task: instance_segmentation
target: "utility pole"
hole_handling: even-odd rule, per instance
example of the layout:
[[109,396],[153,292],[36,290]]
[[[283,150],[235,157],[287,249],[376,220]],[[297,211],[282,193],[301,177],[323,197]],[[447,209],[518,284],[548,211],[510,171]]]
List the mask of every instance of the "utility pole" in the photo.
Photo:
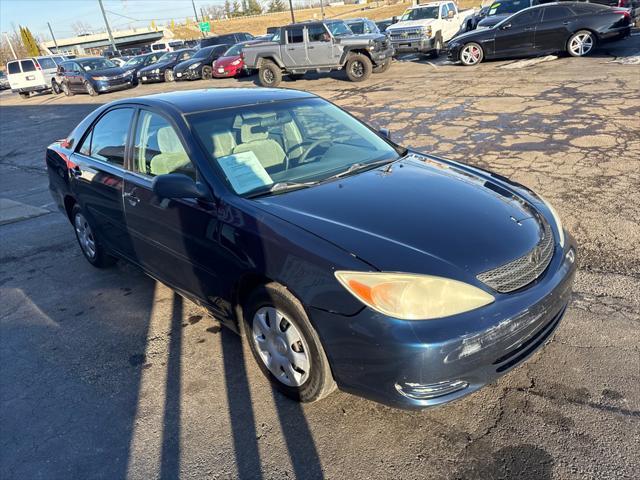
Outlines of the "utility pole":
[[49,22],[47,22],[47,24],[51,34],[53,40],[56,48],[56,53],[60,53],[56,38],[55,37],[51,26]]
[[292,23],[295,23],[295,19],[293,7],[292,2],[292,0],[289,0],[290,9],[291,15]]
[[325,19],[325,15],[323,3],[323,0],[320,0],[320,4],[321,12],[322,19]]
[[115,43],[110,26],[109,25],[105,10],[104,9],[103,5],[102,0],[98,0],[107,30],[107,31],[112,48],[114,52],[118,50],[117,49]]
[[9,46],[13,56],[13,58],[17,60],[17,56],[14,49],[12,44],[6,32],[3,32],[6,40]]
[[[194,0],[190,0],[192,1],[192,5],[195,17],[196,23],[200,23],[199,22],[198,16]],[[203,38],[205,38],[205,34],[202,30],[201,33],[201,34]],[[199,29],[199,24],[198,27]],[[204,22],[204,19],[203,20]]]

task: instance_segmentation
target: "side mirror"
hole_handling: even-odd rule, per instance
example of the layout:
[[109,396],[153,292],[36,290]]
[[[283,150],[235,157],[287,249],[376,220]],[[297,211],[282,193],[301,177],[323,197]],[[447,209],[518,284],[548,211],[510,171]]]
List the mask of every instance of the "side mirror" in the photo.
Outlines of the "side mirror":
[[152,183],[152,190],[158,197],[170,199],[186,198],[209,199],[209,193],[203,184],[196,182],[190,177],[186,175],[177,173],[165,174],[155,177]]
[[453,11],[449,10],[447,16],[450,19],[454,17],[455,13]]
[[509,23],[504,25],[501,27],[501,30],[507,30],[511,28],[513,26]]
[[378,132],[383,136],[389,140],[391,140],[391,133],[389,129],[385,128],[381,128]]

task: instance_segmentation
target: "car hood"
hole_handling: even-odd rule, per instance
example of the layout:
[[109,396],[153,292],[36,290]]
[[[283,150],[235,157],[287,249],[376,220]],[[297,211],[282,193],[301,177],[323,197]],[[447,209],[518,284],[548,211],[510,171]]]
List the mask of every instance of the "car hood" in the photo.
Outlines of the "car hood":
[[373,42],[378,41],[382,41],[386,39],[386,37],[384,34],[374,33],[367,34],[362,34],[344,35],[337,37],[341,44],[361,44],[367,41]]
[[432,24],[435,19],[425,19],[421,20],[403,21],[392,25],[388,27],[386,31],[389,32],[398,29],[403,29],[408,28],[428,26]]
[[119,67],[113,67],[99,70],[94,70],[86,72],[92,76],[103,76],[112,77],[124,74],[127,71],[132,69],[126,69]]
[[448,163],[424,156],[412,154],[391,165],[390,169],[383,167],[304,189],[258,199],[261,208],[310,232],[342,248],[380,270],[453,275],[457,272],[474,275],[521,257],[538,243],[542,234],[538,213],[534,207],[504,184]]
[[499,15],[494,15],[483,18],[478,24],[479,27],[485,27],[490,28],[498,24],[498,23],[512,15],[513,14],[497,14]]
[[241,59],[241,56],[237,55],[236,56],[232,56],[220,57],[215,61],[214,65],[217,66],[225,66],[239,59]]
[[209,63],[207,58],[192,58],[187,60],[186,60],[176,64],[174,68],[177,70],[183,70],[196,63]]

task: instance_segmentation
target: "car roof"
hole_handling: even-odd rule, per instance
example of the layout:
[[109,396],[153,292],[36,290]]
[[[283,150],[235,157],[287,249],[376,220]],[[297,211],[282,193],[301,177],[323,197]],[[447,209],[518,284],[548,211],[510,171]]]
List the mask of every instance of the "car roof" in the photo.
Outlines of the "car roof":
[[316,98],[316,95],[306,92],[291,89],[249,88],[214,88],[208,89],[177,91],[119,100],[112,104],[135,103],[151,106],[164,107],[170,105],[184,114],[217,109],[259,104],[298,99]]

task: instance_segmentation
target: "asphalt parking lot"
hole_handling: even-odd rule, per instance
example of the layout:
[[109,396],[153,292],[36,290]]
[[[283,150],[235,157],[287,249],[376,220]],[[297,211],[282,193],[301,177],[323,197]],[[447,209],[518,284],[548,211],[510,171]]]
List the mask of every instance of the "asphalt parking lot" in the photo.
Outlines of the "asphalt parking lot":
[[252,79],[148,85],[100,97],[39,95],[25,101],[7,92],[0,95],[0,196],[3,208],[23,212],[0,227],[0,479],[134,478],[299,479],[329,478],[530,479],[636,478],[640,469],[640,186],[640,65],[631,63],[640,53],[640,35],[629,39],[602,47],[591,57],[578,59],[563,57],[528,66],[512,62],[488,62],[474,68],[406,59],[360,85],[341,80],[339,75],[310,77],[283,86],[308,90],[334,101],[376,127],[388,127],[399,143],[497,171],[533,188],[553,203],[581,247],[574,299],[554,338],[544,350],[494,384],[458,402],[422,413],[399,411],[339,392],[316,404],[301,406],[273,391],[236,335],[223,329],[203,311],[124,262],[107,271],[94,270],[82,257],[70,226],[49,197],[43,155],[47,144],[66,135],[95,106],[113,99],[177,89],[253,85]]

